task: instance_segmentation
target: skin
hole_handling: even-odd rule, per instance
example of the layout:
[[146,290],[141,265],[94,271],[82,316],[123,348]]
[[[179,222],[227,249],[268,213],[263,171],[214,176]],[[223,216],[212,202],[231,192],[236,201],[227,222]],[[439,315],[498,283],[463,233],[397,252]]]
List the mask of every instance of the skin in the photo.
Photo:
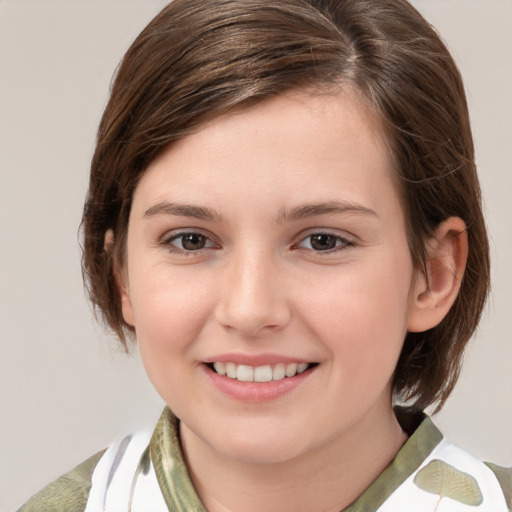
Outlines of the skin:
[[[438,244],[432,244],[433,262],[437,254],[448,255],[435,266],[442,279],[427,294],[426,279],[413,268],[406,237],[405,220],[393,179],[387,144],[377,122],[352,94],[315,95],[297,91],[268,100],[253,108],[218,119],[172,145],[151,163],[135,190],[128,231],[126,267],[119,270],[124,319],[135,328],[143,362],[154,386],[181,421],[182,442],[190,473],[200,496],[210,512],[266,510],[337,511],[351,503],[390,462],[406,439],[391,409],[391,381],[407,330],[421,330],[437,324],[447,311],[458,288],[442,269],[463,263],[457,238],[451,236],[459,219],[452,221],[439,232]],[[212,372],[205,364],[222,358],[263,362],[283,359],[316,363],[289,392],[248,400],[226,394],[211,380]]]

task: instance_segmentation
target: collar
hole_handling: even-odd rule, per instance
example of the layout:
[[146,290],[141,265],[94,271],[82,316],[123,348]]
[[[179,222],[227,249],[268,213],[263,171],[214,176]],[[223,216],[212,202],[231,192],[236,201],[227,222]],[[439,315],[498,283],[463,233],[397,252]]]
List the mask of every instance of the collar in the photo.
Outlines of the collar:
[[[420,412],[398,407],[395,412],[402,427],[410,436],[391,463],[363,493],[357,500],[341,512],[375,512],[404,481],[419,468],[421,464],[441,441],[443,436],[428,416]],[[169,510],[175,512],[208,512],[197,495],[189,475],[184,459],[179,436],[179,421],[166,406],[154,431],[150,445],[150,454],[160,489]]]

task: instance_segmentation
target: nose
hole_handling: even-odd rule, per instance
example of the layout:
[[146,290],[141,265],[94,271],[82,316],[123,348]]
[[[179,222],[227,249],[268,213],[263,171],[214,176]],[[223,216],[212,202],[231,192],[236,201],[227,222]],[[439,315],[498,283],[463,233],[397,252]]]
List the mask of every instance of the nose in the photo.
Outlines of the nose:
[[275,260],[268,255],[253,252],[249,254],[240,254],[227,264],[222,276],[220,287],[220,297],[215,314],[217,322],[227,329],[247,337],[258,337],[270,332],[277,331],[285,327],[291,317],[291,312],[279,266]]

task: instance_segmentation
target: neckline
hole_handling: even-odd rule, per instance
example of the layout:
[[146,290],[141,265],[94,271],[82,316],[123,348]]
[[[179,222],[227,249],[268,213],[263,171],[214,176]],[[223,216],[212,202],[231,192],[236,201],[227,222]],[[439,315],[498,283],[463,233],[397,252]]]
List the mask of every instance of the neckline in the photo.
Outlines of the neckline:
[[[375,512],[421,464],[441,441],[444,437],[428,416],[421,412],[395,407],[395,413],[400,424],[409,437],[390,464],[385,469],[353,503],[339,512]],[[178,512],[208,512],[197,495],[184,460],[179,434],[179,421],[167,406],[163,412],[155,428],[150,444],[150,452],[158,483],[169,511]]]
[[442,440],[443,436],[428,416],[422,412],[400,407],[395,407],[395,413],[402,429],[410,436],[393,460],[383,471],[355,501],[340,512],[375,512],[405,481],[411,475],[419,468],[422,463]]

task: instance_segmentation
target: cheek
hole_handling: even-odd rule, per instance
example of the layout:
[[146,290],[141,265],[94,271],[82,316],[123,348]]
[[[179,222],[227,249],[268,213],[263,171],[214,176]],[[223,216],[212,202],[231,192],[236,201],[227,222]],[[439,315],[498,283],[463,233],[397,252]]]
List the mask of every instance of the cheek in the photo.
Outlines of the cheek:
[[188,401],[199,403],[202,399],[189,379],[190,369],[195,365],[194,352],[194,343],[199,336],[208,315],[205,310],[205,302],[190,288],[177,286],[163,287],[161,283],[151,287],[151,281],[147,281],[134,306],[136,326],[136,334],[140,355],[147,374],[154,387],[166,403],[177,411],[181,410],[180,397],[182,392],[175,392],[186,386],[187,390],[186,396]]
[[352,267],[349,272],[339,274],[324,282],[322,287],[317,281],[316,291],[303,310],[309,319],[309,326],[325,344],[332,354],[333,358],[343,363],[339,367],[350,371],[353,376],[360,374],[362,378],[375,375],[381,371],[390,375],[394,370],[406,334],[410,304],[409,293],[412,275],[412,266],[407,256],[401,263],[392,259],[388,262],[381,258],[380,264],[359,269]]
[[197,282],[171,275],[167,272],[150,272],[134,283],[131,294],[134,313],[135,329],[141,354],[146,365],[150,364],[149,373],[152,368],[165,367],[187,358],[187,351],[197,337],[210,316],[212,297],[204,286],[198,286]]

